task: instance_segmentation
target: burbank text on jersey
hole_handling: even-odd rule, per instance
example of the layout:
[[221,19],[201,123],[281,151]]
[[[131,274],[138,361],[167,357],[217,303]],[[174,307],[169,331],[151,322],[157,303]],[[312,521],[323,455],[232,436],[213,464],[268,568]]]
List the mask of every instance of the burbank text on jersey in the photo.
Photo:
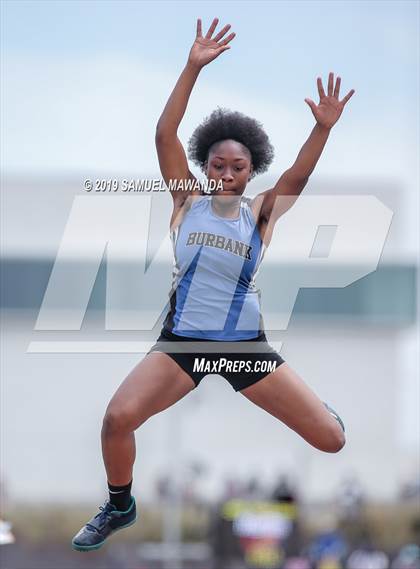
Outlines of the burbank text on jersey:
[[250,205],[250,199],[242,197],[239,217],[232,219],[217,216],[212,207],[212,197],[202,196],[195,200],[181,223],[171,234],[175,260],[174,264],[172,289],[170,295],[170,307],[164,323],[164,329],[175,334],[192,338],[228,341],[236,341],[255,338],[261,334],[263,329],[260,307],[260,295],[254,281],[265,251]]

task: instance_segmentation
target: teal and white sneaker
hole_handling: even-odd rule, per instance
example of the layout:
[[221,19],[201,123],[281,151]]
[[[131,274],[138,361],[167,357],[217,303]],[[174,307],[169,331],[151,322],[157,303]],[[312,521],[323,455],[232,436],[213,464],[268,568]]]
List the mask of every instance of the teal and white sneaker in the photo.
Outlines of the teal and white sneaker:
[[345,427],[343,422],[341,418],[335,410],[327,404],[328,403],[323,402],[324,405],[332,416],[335,418],[340,425],[343,431],[344,433],[345,431]]
[[131,497],[130,507],[125,511],[120,511],[112,504],[107,500],[103,505],[99,507],[99,513],[94,516],[75,536],[72,541],[72,548],[78,551],[85,552],[99,549],[110,535],[119,530],[130,526],[134,524],[137,518],[136,511],[136,503],[134,497]]

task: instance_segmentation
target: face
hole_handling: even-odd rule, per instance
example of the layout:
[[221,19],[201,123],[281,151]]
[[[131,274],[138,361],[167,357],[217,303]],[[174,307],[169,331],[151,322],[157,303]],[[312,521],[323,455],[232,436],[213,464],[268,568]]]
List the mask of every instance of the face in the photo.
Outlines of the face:
[[224,140],[213,145],[210,149],[207,161],[205,165],[205,169],[208,179],[217,181],[222,180],[223,187],[223,191],[215,191],[214,197],[223,197],[227,201],[231,201],[230,197],[237,197],[243,194],[252,173],[251,155],[248,149],[240,143],[233,140]]

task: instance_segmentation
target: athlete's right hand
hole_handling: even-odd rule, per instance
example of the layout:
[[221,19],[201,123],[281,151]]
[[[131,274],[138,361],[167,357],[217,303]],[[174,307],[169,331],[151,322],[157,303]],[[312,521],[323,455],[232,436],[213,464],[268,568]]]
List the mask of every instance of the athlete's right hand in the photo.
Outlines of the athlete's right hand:
[[229,34],[225,39],[222,39],[231,27],[230,24],[226,25],[214,38],[211,37],[215,30],[219,20],[215,17],[205,37],[202,36],[202,24],[201,19],[197,19],[197,35],[189,55],[188,62],[196,67],[201,68],[219,56],[224,51],[230,49],[229,42],[237,35],[234,33]]

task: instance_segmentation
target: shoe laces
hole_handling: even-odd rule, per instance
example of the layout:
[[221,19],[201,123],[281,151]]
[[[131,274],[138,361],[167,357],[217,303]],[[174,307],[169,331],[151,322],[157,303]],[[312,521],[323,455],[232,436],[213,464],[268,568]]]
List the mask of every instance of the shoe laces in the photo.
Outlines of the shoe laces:
[[87,526],[96,530],[101,529],[108,523],[112,516],[111,515],[115,509],[113,505],[107,500],[103,505],[99,506],[99,512],[93,518],[92,523],[95,519],[95,523],[93,524],[88,523]]

